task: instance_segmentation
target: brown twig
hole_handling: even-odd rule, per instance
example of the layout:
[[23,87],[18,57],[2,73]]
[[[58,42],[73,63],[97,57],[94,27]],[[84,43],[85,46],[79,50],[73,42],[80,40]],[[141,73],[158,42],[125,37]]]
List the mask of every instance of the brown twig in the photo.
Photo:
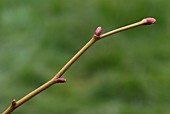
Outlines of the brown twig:
[[17,108],[29,100],[33,97],[35,96],[44,90],[48,88],[54,84],[57,83],[65,83],[66,81],[66,79],[62,78],[60,78],[74,62],[84,53],[87,49],[93,45],[96,41],[111,35],[128,29],[136,27],[142,25],[147,25],[155,23],[157,21],[153,18],[146,18],[139,22],[132,24],[131,24],[127,26],[116,29],[101,35],[100,35],[102,31],[101,27],[98,27],[95,32],[93,36],[89,42],[72,57],[66,64],[54,77],[44,84],[31,92],[19,100],[17,101],[14,99],[11,103],[11,105],[1,114],[9,114],[15,110]]

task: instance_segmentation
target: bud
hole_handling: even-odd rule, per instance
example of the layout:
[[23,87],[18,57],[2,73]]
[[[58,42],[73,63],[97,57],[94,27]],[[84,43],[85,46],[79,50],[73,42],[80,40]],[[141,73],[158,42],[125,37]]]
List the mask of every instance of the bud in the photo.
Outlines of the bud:
[[94,34],[98,36],[100,36],[100,35],[102,32],[102,28],[99,26],[96,30]]
[[66,79],[64,78],[58,78],[57,81],[57,83],[65,83],[66,81]]
[[14,99],[11,104],[12,104],[13,107],[17,106],[16,105],[16,100]]
[[146,25],[150,25],[155,23],[156,21],[156,19],[152,18],[145,18],[144,20],[146,21]]

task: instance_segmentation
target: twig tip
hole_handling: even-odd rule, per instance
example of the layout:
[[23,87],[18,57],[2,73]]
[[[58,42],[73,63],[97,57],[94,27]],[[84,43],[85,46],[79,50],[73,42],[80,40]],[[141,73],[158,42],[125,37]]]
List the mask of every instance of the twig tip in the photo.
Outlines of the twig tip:
[[147,17],[149,18],[142,19],[146,22],[145,25],[150,25],[155,23],[156,21],[156,19],[155,18]]

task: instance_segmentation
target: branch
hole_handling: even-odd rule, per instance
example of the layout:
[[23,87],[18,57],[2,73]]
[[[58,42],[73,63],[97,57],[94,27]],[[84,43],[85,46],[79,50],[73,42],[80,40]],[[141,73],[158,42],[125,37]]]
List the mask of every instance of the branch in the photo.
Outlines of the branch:
[[33,97],[35,96],[44,90],[57,83],[65,83],[66,81],[66,79],[64,78],[60,78],[74,62],[89,48],[97,41],[111,35],[128,29],[143,25],[149,25],[154,23],[157,21],[153,18],[146,18],[136,23],[113,30],[104,34],[100,35],[102,31],[102,28],[100,27],[97,28],[93,36],[89,42],[72,57],[66,64],[54,77],[44,84],[31,92],[19,100],[17,101],[14,99],[11,103],[11,105],[1,114],[9,114],[15,110],[17,108],[29,100]]

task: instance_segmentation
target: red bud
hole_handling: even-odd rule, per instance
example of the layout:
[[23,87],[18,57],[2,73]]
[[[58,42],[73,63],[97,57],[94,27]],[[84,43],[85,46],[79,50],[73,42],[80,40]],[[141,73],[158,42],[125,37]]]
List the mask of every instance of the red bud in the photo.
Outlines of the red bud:
[[64,78],[58,78],[57,81],[57,83],[65,83],[66,81],[66,79]]
[[96,29],[95,34],[95,35],[100,36],[100,35],[102,32],[102,28],[100,26]]
[[146,25],[150,25],[155,23],[156,21],[156,19],[152,18],[145,18],[146,22]]
[[16,100],[14,99],[11,104],[12,104],[13,107],[17,106],[16,105]]

